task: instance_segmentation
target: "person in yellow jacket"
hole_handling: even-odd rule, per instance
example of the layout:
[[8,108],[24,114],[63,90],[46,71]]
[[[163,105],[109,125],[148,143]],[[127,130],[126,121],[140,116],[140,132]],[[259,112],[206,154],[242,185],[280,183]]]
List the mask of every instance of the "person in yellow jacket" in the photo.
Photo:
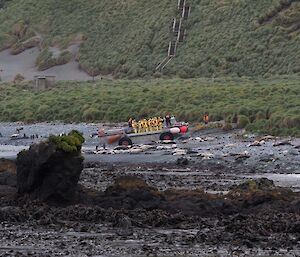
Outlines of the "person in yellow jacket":
[[158,119],[158,129],[161,130],[163,129],[164,125],[164,118],[163,120],[160,116]]
[[138,133],[138,124],[134,118],[132,122],[132,127],[134,131],[134,133]]
[[148,130],[148,121],[145,119],[143,119],[142,123],[143,121],[143,129],[144,127],[143,132],[147,132]]
[[144,128],[142,120],[141,119],[138,123],[138,133],[142,133]]
[[153,120],[151,117],[148,121],[148,129],[150,132],[154,130],[153,127]]
[[153,120],[153,129],[156,131],[158,131],[158,121],[157,117],[154,117]]

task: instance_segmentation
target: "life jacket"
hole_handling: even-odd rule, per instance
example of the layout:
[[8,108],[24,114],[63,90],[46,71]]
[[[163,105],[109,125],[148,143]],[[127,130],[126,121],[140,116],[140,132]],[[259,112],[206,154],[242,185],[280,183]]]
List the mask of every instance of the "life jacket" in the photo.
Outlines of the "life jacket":
[[140,121],[138,123],[139,128],[143,128],[144,126],[143,127],[143,123],[144,122]]
[[152,127],[153,125],[153,119],[149,119],[148,122],[149,127]]
[[134,119],[132,122],[132,126],[133,128],[137,128],[138,125],[136,121]]
[[160,117],[158,119],[158,124],[161,125],[162,124],[164,120]]
[[148,126],[148,122],[145,118],[143,121],[144,128],[147,128]]

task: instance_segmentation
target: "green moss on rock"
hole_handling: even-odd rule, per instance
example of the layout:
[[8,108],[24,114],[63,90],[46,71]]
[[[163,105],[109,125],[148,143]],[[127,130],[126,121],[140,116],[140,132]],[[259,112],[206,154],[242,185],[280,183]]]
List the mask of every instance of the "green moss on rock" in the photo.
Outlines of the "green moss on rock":
[[83,144],[85,140],[82,134],[82,133],[79,132],[75,130],[73,130],[67,135],[57,136],[51,135],[48,140],[48,142],[54,144],[56,148],[56,149],[61,150],[65,152],[70,153],[76,152],[80,150],[82,145]]

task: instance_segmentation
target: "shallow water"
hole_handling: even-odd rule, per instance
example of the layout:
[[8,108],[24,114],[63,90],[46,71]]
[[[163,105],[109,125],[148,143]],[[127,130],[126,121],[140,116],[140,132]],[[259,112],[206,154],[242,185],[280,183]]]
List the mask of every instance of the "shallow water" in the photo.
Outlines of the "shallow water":
[[286,187],[293,189],[295,191],[300,191],[300,174],[253,174],[255,175],[250,175],[244,176],[242,177],[249,178],[254,178],[252,179],[261,178],[266,178],[274,181],[275,186]]
[[0,145],[0,158],[14,158],[20,151],[28,149],[30,147],[21,145],[20,146],[8,145]]

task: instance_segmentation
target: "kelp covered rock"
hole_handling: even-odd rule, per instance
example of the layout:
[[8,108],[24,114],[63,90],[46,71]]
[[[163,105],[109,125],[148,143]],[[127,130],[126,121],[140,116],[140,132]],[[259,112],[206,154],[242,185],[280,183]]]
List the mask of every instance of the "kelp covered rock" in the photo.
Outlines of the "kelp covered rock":
[[71,131],[68,135],[58,136],[50,136],[48,140],[31,146],[28,150],[20,152],[17,158],[17,186],[19,194],[30,194],[33,198],[45,201],[53,201],[59,203],[71,202],[74,199],[77,188],[78,181],[83,168],[83,158],[81,154],[81,147],[84,140],[83,136],[78,131]]

